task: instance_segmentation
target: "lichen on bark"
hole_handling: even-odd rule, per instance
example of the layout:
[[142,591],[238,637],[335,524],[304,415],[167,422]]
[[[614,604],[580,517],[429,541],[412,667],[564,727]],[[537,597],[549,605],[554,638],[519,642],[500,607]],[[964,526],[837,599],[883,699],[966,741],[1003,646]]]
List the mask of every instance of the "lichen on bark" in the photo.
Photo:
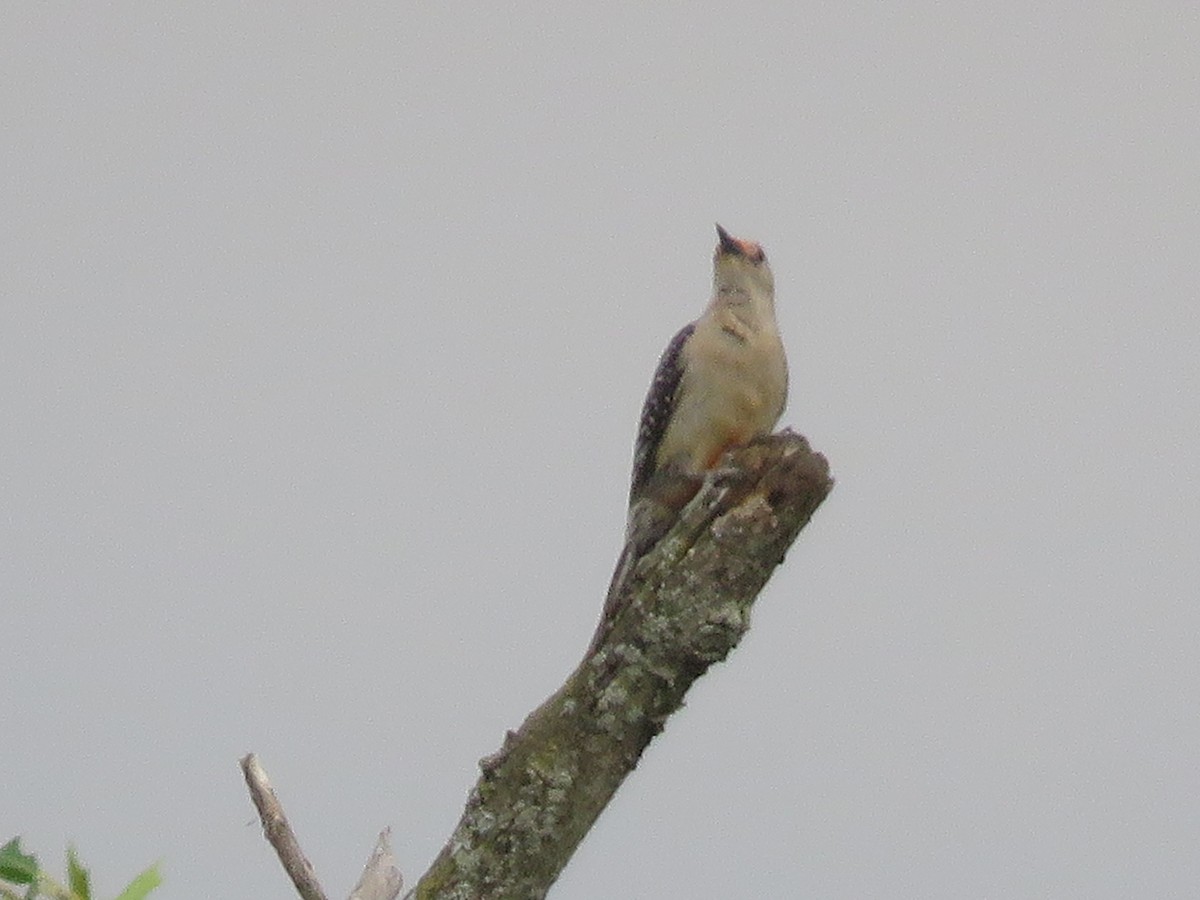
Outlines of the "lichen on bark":
[[494,898],[533,900],[544,896],[584,836],[697,677],[731,652],[748,628],[753,601],[833,485],[825,458],[812,451],[804,438],[786,430],[728,454],[719,470],[712,472],[667,534],[635,564],[621,611],[601,643],[585,657],[561,688],[528,716],[497,752],[480,761],[481,773],[454,834],[410,895],[422,900]]

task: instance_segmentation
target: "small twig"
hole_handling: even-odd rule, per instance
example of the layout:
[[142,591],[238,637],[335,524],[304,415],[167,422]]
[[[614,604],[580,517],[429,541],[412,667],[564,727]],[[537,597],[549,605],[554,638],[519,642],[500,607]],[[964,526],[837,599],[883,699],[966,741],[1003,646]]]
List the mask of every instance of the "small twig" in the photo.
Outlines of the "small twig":
[[395,859],[390,846],[390,828],[386,828],[380,833],[375,847],[358,882],[350,895],[349,900],[394,900],[399,894],[403,884],[402,876],[395,864]]
[[288,822],[281,805],[256,755],[250,752],[240,762],[247,785],[263,826],[264,833],[303,900],[328,900],[318,882],[313,867],[303,852]]

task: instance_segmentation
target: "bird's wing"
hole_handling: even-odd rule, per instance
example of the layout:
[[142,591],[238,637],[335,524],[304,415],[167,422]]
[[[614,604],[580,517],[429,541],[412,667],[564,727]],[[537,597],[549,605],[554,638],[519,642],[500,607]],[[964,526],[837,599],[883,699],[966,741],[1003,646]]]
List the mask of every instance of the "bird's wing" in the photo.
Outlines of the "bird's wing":
[[655,472],[657,452],[675,407],[679,387],[683,372],[682,350],[695,329],[694,321],[681,329],[670,342],[661,357],[643,406],[635,447],[632,479],[630,496],[631,502],[637,497]]

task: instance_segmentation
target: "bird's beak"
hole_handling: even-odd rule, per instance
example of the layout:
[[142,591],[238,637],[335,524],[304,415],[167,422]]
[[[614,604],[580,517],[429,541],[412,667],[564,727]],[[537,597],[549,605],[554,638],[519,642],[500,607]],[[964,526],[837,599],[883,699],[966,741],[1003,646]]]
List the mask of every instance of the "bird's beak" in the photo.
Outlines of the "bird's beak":
[[740,255],[744,254],[743,248],[740,242],[729,234],[720,224],[716,224],[716,228],[719,239],[719,245],[721,252],[726,253]]

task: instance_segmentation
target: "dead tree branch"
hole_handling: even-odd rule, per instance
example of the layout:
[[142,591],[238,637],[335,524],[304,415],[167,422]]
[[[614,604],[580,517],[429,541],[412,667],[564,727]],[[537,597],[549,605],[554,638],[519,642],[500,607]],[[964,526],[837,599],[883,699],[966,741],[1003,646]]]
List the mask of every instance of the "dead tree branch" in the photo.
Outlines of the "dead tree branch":
[[[256,755],[252,753],[242,758],[240,762],[249,791],[257,809],[266,836],[303,900],[327,900],[310,862],[302,851],[280,803]],[[396,865],[389,841],[390,829],[384,829],[379,836],[358,883],[349,895],[349,900],[395,900],[402,887],[402,877]]]
[[279,859],[303,900],[328,900],[317,880],[314,869],[302,850],[263,768],[255,754],[251,753],[242,758],[241,765],[246,783],[261,820],[265,836],[275,850]]
[[386,828],[380,834],[372,854],[359,881],[349,896],[349,900],[394,900],[399,895],[403,881],[390,846],[390,828]]
[[629,593],[610,631],[557,692],[532,713],[517,732],[509,732],[501,750],[481,761],[481,774],[455,832],[413,892],[417,900],[482,897],[527,900],[544,897],[583,837],[693,683],[710,665],[725,658],[747,630],[752,603],[796,537],[833,486],[826,461],[799,436],[786,431],[729,454],[720,470],[711,474],[667,535],[638,562],[624,589]]

